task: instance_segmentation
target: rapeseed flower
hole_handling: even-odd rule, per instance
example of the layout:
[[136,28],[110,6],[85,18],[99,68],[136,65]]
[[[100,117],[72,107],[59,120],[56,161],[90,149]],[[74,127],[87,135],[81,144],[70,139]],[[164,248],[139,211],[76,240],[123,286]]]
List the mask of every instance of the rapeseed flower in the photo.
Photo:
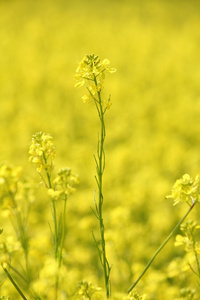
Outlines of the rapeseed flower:
[[77,175],[72,174],[71,169],[69,168],[63,168],[59,170],[56,177],[53,182],[54,184],[54,188],[48,189],[48,194],[55,200],[62,199],[66,199],[69,195],[75,191],[75,186],[78,182],[78,178]]
[[187,252],[194,252],[194,250],[198,253],[200,253],[200,247],[199,243],[195,241],[194,236],[196,230],[200,229],[200,225],[198,225],[195,221],[189,220],[182,224],[181,224],[180,228],[183,233],[183,235],[178,234],[176,237],[175,246],[179,246],[184,245]]
[[17,192],[18,188],[18,183],[21,177],[22,168],[20,167],[15,167],[6,163],[3,163],[0,167],[0,194],[2,198],[6,196],[6,195],[10,193],[14,194]]
[[166,198],[170,199],[174,199],[174,205],[178,204],[180,202],[185,202],[189,204],[199,201],[199,190],[200,188],[199,183],[200,185],[199,179],[199,175],[196,176],[195,179],[192,179],[189,174],[185,174],[182,178],[177,180],[172,188],[171,195],[167,196]]
[[138,292],[131,292],[123,299],[126,300],[145,300],[146,296],[145,294],[141,296],[140,296]]
[[[75,87],[79,87],[83,86],[87,81],[89,85],[87,86],[88,93],[82,97],[82,99],[84,103],[91,99],[92,99],[99,103],[100,99],[99,98],[99,93],[102,91],[106,72],[112,73],[116,71],[116,69],[114,68],[110,68],[110,62],[108,59],[104,59],[102,62],[99,57],[100,56],[96,56],[93,54],[89,55],[86,55],[82,61],[80,62],[76,71],[75,79],[76,81]],[[111,106],[110,97],[106,103],[104,103],[104,110],[108,109]]]
[[[103,290],[99,287],[90,282],[86,281],[88,280],[83,280],[78,284],[77,291],[77,299],[87,300],[88,299],[103,299],[100,297],[102,296],[97,293]],[[93,298],[94,294],[96,296]]]
[[35,165],[38,172],[39,172],[40,174],[43,169],[48,172],[51,172],[53,169],[53,161],[55,157],[55,149],[53,141],[53,138],[48,134],[46,134],[42,132],[38,132],[33,135],[31,143],[29,150],[30,157],[29,160],[30,161]]

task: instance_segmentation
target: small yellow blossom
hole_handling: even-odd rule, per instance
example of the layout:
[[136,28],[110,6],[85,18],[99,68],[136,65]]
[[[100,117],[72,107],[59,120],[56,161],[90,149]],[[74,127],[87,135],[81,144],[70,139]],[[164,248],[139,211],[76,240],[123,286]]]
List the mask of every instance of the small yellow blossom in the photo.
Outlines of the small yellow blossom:
[[191,202],[194,202],[199,201],[199,188],[200,190],[199,181],[199,175],[196,176],[195,180],[192,179],[189,174],[185,174],[182,178],[177,180],[174,185],[171,192],[173,193],[165,198],[170,199],[174,199],[174,205],[178,204],[180,202],[185,202],[189,204],[191,204]]
[[84,103],[88,101],[90,99],[90,95],[85,95],[80,98],[82,99]]
[[196,230],[200,229],[200,227],[196,222],[191,220],[187,220],[187,221],[182,224],[181,224],[180,228],[183,233],[183,235],[178,234],[176,237],[175,246],[181,246],[181,245],[185,246],[185,250],[188,252],[192,252],[197,251],[195,252],[200,253],[200,246],[198,242],[196,241],[195,240],[194,235],[196,231]]
[[18,182],[20,180],[21,176],[22,168],[20,167],[15,167],[6,163],[5,163],[0,166],[0,193],[1,197],[5,197],[3,196],[8,193],[8,192],[13,194],[17,192]]
[[145,294],[141,296],[140,297],[139,293],[135,292],[131,292],[124,298],[122,299],[125,300],[145,300],[146,296]]
[[2,265],[3,269],[7,269],[8,268],[8,264],[5,260],[1,265]]
[[78,285],[77,290],[77,295],[81,296],[82,297],[77,299],[81,299],[85,300],[89,299],[93,299],[92,296],[95,295],[94,299],[99,299],[98,294],[102,289],[99,287],[86,280],[82,280]]
[[61,198],[66,199],[71,193],[75,191],[75,186],[78,182],[78,178],[77,175],[72,174],[71,169],[69,168],[63,168],[59,170],[56,177],[53,182],[54,184],[54,189],[49,189],[48,192],[49,195],[56,200],[58,200],[58,198]]
[[92,54],[90,55],[86,55],[82,61],[80,62],[76,71],[76,75],[74,77],[76,81],[75,87],[80,87],[84,85],[87,81],[89,83],[88,90],[88,94],[82,97],[83,102],[85,102],[92,98],[96,100],[95,98],[99,92],[103,89],[103,85],[105,77],[105,73],[107,72],[112,73],[116,71],[116,69],[112,68],[110,68],[110,62],[108,59],[104,59],[102,62],[99,57]]
[[60,191],[56,191],[52,189],[48,189],[48,195],[54,199],[54,200],[58,200],[58,199],[62,192]]
[[29,150],[30,158],[29,156],[29,161],[30,161],[35,165],[38,172],[40,173],[44,169],[50,173],[53,169],[53,160],[55,157],[55,148],[53,142],[53,138],[48,134],[46,134],[42,132],[37,132],[37,133],[33,135],[31,143]]
[[183,299],[190,299],[192,300],[196,292],[196,290],[194,289],[188,288],[184,288],[180,290],[180,296],[184,298],[181,299],[185,298]]

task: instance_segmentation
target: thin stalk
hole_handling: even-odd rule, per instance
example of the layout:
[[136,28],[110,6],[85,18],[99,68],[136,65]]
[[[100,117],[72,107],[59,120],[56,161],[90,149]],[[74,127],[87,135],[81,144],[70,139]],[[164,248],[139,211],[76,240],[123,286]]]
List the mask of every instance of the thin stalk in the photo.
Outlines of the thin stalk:
[[58,257],[58,232],[57,221],[57,217],[56,208],[55,201],[56,200],[52,199],[52,205],[53,213],[54,229],[54,239],[55,255],[56,260]]
[[18,209],[14,194],[8,189],[9,193],[14,209],[17,221],[18,229],[19,229],[19,233],[16,232],[18,238],[20,242],[24,252],[26,268],[26,272],[28,284],[31,282],[30,267],[29,268],[28,255],[28,247],[29,247],[28,243],[28,239],[26,235],[26,231],[25,227],[27,227],[23,223],[21,215]]
[[[104,274],[104,278],[106,290],[106,295],[108,299],[111,295],[110,286],[110,282],[109,278],[110,274],[110,269],[106,255],[106,249],[104,233],[105,231],[103,219],[103,174],[105,166],[105,160],[104,143],[106,134],[105,130],[104,115],[102,104],[101,95],[100,91],[98,91],[98,100],[99,101],[95,102],[99,116],[100,120],[100,136],[98,141],[97,152],[97,160],[95,157],[95,161],[97,166],[97,179],[99,194],[98,212],[101,242],[102,258],[100,258],[100,259],[102,263]],[[94,81],[96,86],[97,86],[97,81],[95,75],[94,77]]]
[[[63,211],[62,224],[62,233],[60,244],[60,248],[57,256],[58,264],[58,272],[61,267],[62,263],[62,256],[64,244],[66,233],[66,220],[65,222],[66,214],[66,210],[67,198],[65,195]],[[57,299],[58,290],[59,286],[59,273],[57,273],[56,277],[55,294],[55,299]]]
[[[58,232],[58,228],[57,215],[55,201],[52,197],[52,212],[53,216],[54,230],[54,243],[55,259],[58,264],[58,267],[60,264],[59,249]],[[48,186],[47,184],[46,187],[52,189],[51,176],[47,169],[46,168],[46,173],[48,182]],[[55,292],[55,300],[57,299],[58,291],[59,278],[59,274],[56,275]],[[47,159],[44,154],[43,157],[46,165],[47,162]]]
[[62,261],[62,254],[65,240],[66,232],[66,211],[67,201],[67,197],[66,195],[64,200],[63,215],[63,221],[62,236],[60,248],[59,264],[59,267],[61,267]]
[[130,293],[140,280],[144,275],[151,265],[156,257],[164,247],[171,238],[177,229],[178,229],[181,224],[186,218],[193,208],[196,202],[193,202],[193,203],[190,207],[186,213],[173,229],[166,239],[165,240],[157,250],[152,257],[140,275],[130,288],[128,289],[127,293]]
[[15,288],[22,298],[22,299],[27,300],[27,299],[24,295],[21,290],[13,279],[11,275],[10,274],[7,269],[2,266],[3,269],[9,279]]
[[8,264],[10,269],[12,269],[19,277],[23,279],[23,281],[27,283],[28,285],[28,282],[26,278],[17,270],[10,264]]
[[[55,259],[59,258],[58,257],[58,233],[57,216],[56,207],[54,199],[52,199],[53,218],[54,224],[54,239],[55,255]],[[51,177],[48,171],[46,169],[47,178],[48,180],[48,184],[50,189],[52,188]],[[44,156],[45,161],[46,163],[46,159]]]

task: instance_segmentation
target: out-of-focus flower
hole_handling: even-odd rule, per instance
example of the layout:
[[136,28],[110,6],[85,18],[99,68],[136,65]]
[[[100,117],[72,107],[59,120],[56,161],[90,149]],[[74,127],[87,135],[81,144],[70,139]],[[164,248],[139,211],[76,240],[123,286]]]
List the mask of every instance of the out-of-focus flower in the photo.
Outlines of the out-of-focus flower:
[[182,178],[177,180],[174,185],[171,192],[171,195],[170,195],[165,198],[170,199],[174,199],[174,205],[178,204],[180,202],[185,202],[189,204],[199,201],[199,175],[196,176],[194,180],[191,178],[189,174],[185,174]]
[[[90,282],[89,282],[86,280],[79,282],[77,289],[77,296],[80,296],[81,298],[76,297],[79,299],[86,300],[88,299],[100,299],[98,293],[99,292],[102,290],[100,287],[98,287]],[[92,297],[94,295],[96,296],[93,298]]]
[[184,288],[180,290],[180,296],[184,298],[181,299],[185,299],[192,300],[195,295],[196,291],[195,289],[188,288]]
[[194,235],[196,230],[200,229],[200,226],[195,222],[191,220],[189,220],[182,224],[181,224],[180,228],[183,233],[183,235],[178,234],[176,237],[175,246],[179,246],[184,245],[187,252],[192,252],[197,251],[195,252],[200,253],[200,247],[197,241],[195,241]]
[[66,199],[71,193],[75,191],[75,186],[78,182],[78,178],[77,175],[72,174],[71,169],[69,168],[63,168],[59,170],[57,175],[53,182],[55,187],[53,188],[55,189],[50,189],[48,190],[48,194],[55,200],[62,199]]
[[10,193],[15,194],[17,191],[18,187],[18,183],[21,177],[22,168],[20,167],[15,167],[6,163],[5,163],[0,166],[0,193],[1,197],[5,197],[6,195]]
[[122,300],[145,300],[146,296],[147,295],[144,295],[140,296],[138,292],[131,292]]

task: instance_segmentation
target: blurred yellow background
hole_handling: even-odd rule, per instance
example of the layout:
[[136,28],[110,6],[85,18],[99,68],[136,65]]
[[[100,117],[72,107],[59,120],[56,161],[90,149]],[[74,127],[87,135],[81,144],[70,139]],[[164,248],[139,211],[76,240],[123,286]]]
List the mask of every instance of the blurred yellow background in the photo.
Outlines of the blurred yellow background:
[[[105,212],[104,214],[110,264],[113,265],[111,276],[114,291],[126,291],[168,233],[187,209],[184,205],[175,207],[165,198],[175,181],[185,173],[189,173],[193,177],[200,172],[200,61],[199,57],[200,41],[200,2],[193,0],[154,0],[150,1],[132,0],[71,1],[63,0],[0,0],[0,143],[0,160],[24,167],[24,173],[30,177],[38,179],[33,168],[28,162],[28,149],[32,135],[37,131],[43,131],[50,134],[54,137],[56,148],[56,168],[68,166],[79,175],[80,183],[76,193],[70,199],[68,209],[67,263],[76,280],[87,278],[103,286],[101,267],[99,265],[97,252],[92,239],[91,230],[98,232],[96,220],[89,207],[93,205],[93,195],[96,188],[94,177],[95,169],[93,155],[96,151],[97,135],[99,128],[98,117],[93,103],[82,104],[81,99],[85,89],[74,89],[74,75],[78,64],[86,54],[94,53],[102,59],[107,58],[111,61],[111,67],[118,68],[116,73],[107,75],[103,94],[106,98],[111,94],[112,106],[106,114],[106,166],[104,184]],[[156,261],[154,265],[139,285],[140,290],[150,295],[148,299],[174,299],[183,283],[179,275],[172,279],[168,273],[169,264],[176,256],[184,254],[181,249],[174,248],[172,240]],[[51,218],[47,195],[43,193],[37,200],[46,212],[48,222]],[[191,217],[199,219],[199,206]],[[47,224],[46,233],[50,232]],[[36,220],[39,228],[40,220]],[[37,230],[33,233],[37,236]]]

